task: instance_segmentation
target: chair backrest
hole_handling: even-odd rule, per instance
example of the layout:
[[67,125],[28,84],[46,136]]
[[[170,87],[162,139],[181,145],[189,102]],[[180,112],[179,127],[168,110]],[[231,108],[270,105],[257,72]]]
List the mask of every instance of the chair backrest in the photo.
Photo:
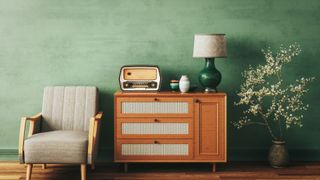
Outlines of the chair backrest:
[[98,91],[96,87],[80,86],[55,86],[53,87],[45,87],[44,91],[42,109],[42,116],[43,118],[41,127],[41,131],[64,130],[75,130],[88,131],[90,118],[96,114],[98,106]]

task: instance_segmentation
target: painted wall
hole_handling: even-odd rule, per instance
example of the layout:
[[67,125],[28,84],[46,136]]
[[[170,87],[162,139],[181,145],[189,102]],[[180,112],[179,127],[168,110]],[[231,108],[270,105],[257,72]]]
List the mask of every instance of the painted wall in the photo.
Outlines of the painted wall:
[[[101,93],[100,106],[106,115],[103,120],[100,160],[111,160],[113,144],[113,94],[118,88],[118,74],[120,67],[126,64],[156,64],[160,66],[164,78],[163,85],[164,89],[168,89],[168,81],[186,73],[191,79],[193,84],[197,84],[197,75],[204,64],[203,60],[192,59],[193,37],[194,33],[226,33],[228,42],[228,59],[217,60],[217,66],[224,75],[219,90],[229,93],[228,122],[237,119],[240,112],[233,105],[241,80],[240,74],[250,64],[262,63],[264,59],[259,49],[269,46],[277,48],[282,44],[297,42],[301,44],[303,52],[285,71],[290,81],[302,75],[315,76],[319,79],[311,86],[310,94],[304,99],[312,106],[305,116],[304,128],[291,128],[287,133],[287,141],[294,160],[320,160],[320,120],[318,110],[320,85],[319,87],[320,45],[320,1],[316,0],[303,1],[299,0],[154,0],[68,0],[62,1],[26,0],[0,0],[0,141],[0,154],[2,159],[16,158],[20,117],[40,112],[43,87],[50,85],[94,85],[99,87]],[[266,130],[261,127],[249,127],[237,132],[229,123],[228,134],[229,160],[264,160],[271,141]]]

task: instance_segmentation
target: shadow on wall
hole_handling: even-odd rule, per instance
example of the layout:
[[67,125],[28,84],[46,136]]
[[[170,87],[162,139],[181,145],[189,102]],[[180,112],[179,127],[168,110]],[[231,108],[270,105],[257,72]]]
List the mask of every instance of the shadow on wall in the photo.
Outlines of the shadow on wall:
[[98,160],[102,160],[111,161],[113,157],[113,141],[114,133],[113,129],[114,125],[113,116],[114,108],[113,101],[114,103],[113,93],[108,93],[104,91],[100,91],[99,94],[99,105],[100,109],[99,110],[104,112],[104,113],[100,129],[100,136],[99,145]]
[[170,88],[169,82],[170,84],[170,80],[175,79],[179,80],[180,77],[178,77],[177,72],[172,70],[168,70],[168,69],[163,68],[159,70],[161,70],[162,83],[161,81],[161,91],[168,91],[172,90]]
[[[270,44],[264,41],[259,41],[247,38],[235,39],[230,38],[228,41],[228,59],[232,59],[232,68],[227,73],[232,74],[233,77],[228,77],[237,79],[237,82],[233,79],[227,82],[234,82],[231,84],[226,84],[228,96],[228,157],[232,160],[263,160],[267,157],[269,148],[271,143],[271,138],[264,126],[247,126],[240,130],[238,130],[230,123],[239,119],[242,114],[242,109],[233,105],[235,101],[239,100],[237,93],[240,89],[240,84],[244,81],[240,74],[251,65],[251,66],[255,67],[259,64],[264,64],[265,60],[264,56],[260,50],[270,46],[274,53],[277,51],[281,44]],[[283,69],[284,81],[290,83],[294,83],[294,80],[302,76],[315,76],[314,68],[311,67],[313,63],[306,63],[300,60],[307,60],[313,54],[309,51],[305,50]],[[286,132],[290,151],[291,148],[292,159],[299,160],[307,158],[308,159],[312,159],[310,155],[304,155],[309,153],[315,155],[317,150],[303,149],[304,145],[307,144],[303,138],[299,138],[300,131],[294,127],[293,129]],[[311,97],[315,97],[316,93],[312,94],[315,89],[311,89],[310,94],[305,97],[306,102],[308,102],[311,107],[316,105]],[[306,126],[313,126],[318,123],[310,121],[314,121],[313,117],[308,117],[308,113],[305,114],[305,119],[309,119],[305,123]],[[290,143],[290,139],[294,139],[294,142]],[[309,69],[309,72],[304,70]],[[312,109],[310,107],[309,113]],[[309,125],[308,123],[312,124],[314,125]],[[286,46],[290,44],[285,44]]]
[[[263,157],[266,157],[268,148],[270,144],[271,140],[267,132],[263,127],[246,127],[238,131],[230,122],[236,121],[239,119],[242,113],[242,109],[234,105],[234,102],[239,100],[237,94],[240,90],[240,85],[243,81],[241,73],[251,65],[253,67],[264,62],[264,57],[260,49],[270,46],[264,41],[260,41],[256,39],[250,39],[250,37],[236,38],[228,38],[228,59],[230,59],[232,65],[229,70],[223,70],[222,74],[226,74],[227,77],[224,80],[228,96],[228,156],[230,160],[248,160],[248,158],[255,159]],[[247,151],[251,147],[255,147],[254,152],[254,153]],[[262,149],[257,149],[256,147],[261,147]]]

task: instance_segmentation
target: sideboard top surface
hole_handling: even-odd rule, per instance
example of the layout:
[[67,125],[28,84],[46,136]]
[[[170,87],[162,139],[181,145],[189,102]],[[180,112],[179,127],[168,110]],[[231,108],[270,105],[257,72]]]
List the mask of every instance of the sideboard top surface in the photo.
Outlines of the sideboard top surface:
[[177,96],[182,97],[186,97],[203,96],[226,96],[226,93],[222,92],[215,93],[211,93],[197,92],[184,93],[169,91],[151,92],[128,92],[118,91],[113,95],[118,96],[124,96],[122,97],[131,96],[129,97],[136,96],[170,96],[175,97]]

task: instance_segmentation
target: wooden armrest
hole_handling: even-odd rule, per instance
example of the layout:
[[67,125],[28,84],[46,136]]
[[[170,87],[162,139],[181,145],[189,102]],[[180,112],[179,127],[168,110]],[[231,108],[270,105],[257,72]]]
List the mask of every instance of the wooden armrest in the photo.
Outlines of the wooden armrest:
[[28,135],[28,137],[35,133],[35,124],[39,119],[40,121],[42,116],[41,113],[39,113],[35,115],[30,117],[23,117],[22,116],[20,125],[19,140],[19,145],[18,152],[20,157],[23,156],[24,143],[25,137],[25,131],[26,123],[29,119],[30,123]]
[[89,131],[88,138],[88,156],[90,160],[91,158],[91,163],[93,163],[93,154],[96,142],[96,139],[98,131],[98,125],[100,122],[102,118],[103,112],[98,112],[95,116],[90,119]]
[[102,118],[103,112],[98,112],[95,117],[95,120],[101,120]]
[[26,117],[25,116],[26,120],[37,121],[41,119],[42,115],[43,114],[39,113],[35,115],[30,117]]

